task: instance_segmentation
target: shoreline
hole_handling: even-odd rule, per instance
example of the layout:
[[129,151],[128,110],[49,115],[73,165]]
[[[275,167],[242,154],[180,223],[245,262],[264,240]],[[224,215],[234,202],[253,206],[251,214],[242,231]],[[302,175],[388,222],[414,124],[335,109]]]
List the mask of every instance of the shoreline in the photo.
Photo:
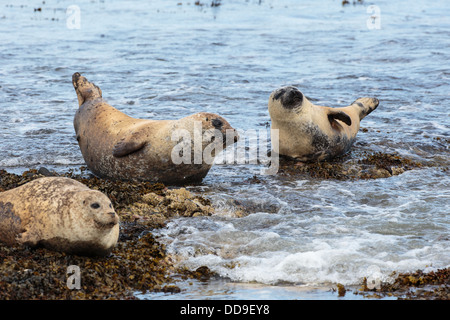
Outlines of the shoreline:
[[[208,199],[192,194],[184,188],[168,188],[162,184],[119,182],[112,182],[84,174],[85,168],[81,168],[81,174],[77,175],[71,171],[61,175],[80,181],[89,187],[103,192],[109,196],[121,219],[121,231],[118,244],[109,257],[84,257],[55,252],[42,248],[32,249],[18,246],[10,247],[0,243],[0,300],[7,300],[105,299],[136,300],[148,293],[173,294],[170,298],[181,299],[187,296],[177,284],[181,280],[191,282],[211,283],[220,279],[205,266],[192,271],[174,266],[172,257],[166,254],[165,247],[153,237],[152,230],[163,227],[172,217],[207,216],[214,214],[214,209]],[[347,299],[407,299],[446,300],[450,299],[450,267],[426,273],[420,270],[413,273],[399,273],[393,284],[383,284],[377,289],[369,289],[366,281],[356,286],[330,285],[325,296]],[[58,174],[42,168],[26,171],[19,175],[0,170],[0,192],[13,188],[40,177]],[[82,284],[80,289],[69,289],[67,285],[67,268],[70,265],[80,266]],[[259,287],[265,285],[255,284],[240,284],[221,279],[233,286]],[[317,287],[302,287],[303,292]],[[298,290],[297,286],[285,286],[289,289]],[[271,286],[275,290],[281,290],[281,287]]]

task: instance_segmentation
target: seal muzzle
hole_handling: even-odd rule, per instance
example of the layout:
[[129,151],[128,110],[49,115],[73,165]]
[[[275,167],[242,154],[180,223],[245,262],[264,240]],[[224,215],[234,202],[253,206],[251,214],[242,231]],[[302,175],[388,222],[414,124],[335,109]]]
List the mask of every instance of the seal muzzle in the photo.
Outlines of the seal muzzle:
[[273,97],[274,100],[279,100],[284,108],[288,109],[292,109],[302,104],[303,100],[303,95],[297,88],[290,86],[286,87],[284,87],[279,89],[274,92]]

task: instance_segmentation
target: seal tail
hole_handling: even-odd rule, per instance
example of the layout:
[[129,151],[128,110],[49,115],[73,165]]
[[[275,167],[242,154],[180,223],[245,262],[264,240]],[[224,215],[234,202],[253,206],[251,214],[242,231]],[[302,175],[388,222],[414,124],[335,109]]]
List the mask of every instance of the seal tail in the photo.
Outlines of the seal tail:
[[353,106],[357,106],[360,110],[359,109],[360,120],[361,120],[370,113],[377,108],[379,104],[379,100],[375,98],[364,97],[358,99],[351,104]]
[[83,76],[77,72],[72,75],[72,82],[77,95],[78,101],[80,106],[85,102],[93,99],[102,98],[102,92],[100,88],[94,84],[90,82]]

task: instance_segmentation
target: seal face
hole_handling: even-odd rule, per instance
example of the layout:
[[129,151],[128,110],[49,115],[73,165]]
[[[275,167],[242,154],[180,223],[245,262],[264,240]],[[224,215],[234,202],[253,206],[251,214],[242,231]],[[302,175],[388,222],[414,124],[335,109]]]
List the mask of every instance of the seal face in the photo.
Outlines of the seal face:
[[316,161],[327,160],[343,154],[349,151],[356,138],[361,120],[378,106],[379,102],[376,98],[360,98],[347,107],[339,108],[333,108],[314,105],[296,88],[292,86],[286,86],[272,92],[269,98],[268,107],[271,120],[271,127],[278,130],[279,139],[272,139],[275,146],[274,150],[279,150],[280,155],[302,161]]
[[278,89],[275,93],[274,91],[273,98],[276,100],[280,100],[281,105],[285,108],[288,109],[292,109],[296,107],[301,107],[301,105],[303,101],[303,95],[297,88],[290,86],[286,87],[285,87]]
[[[166,184],[179,185],[194,182],[199,182],[206,176],[212,165],[212,161],[198,161],[198,155],[202,156],[206,149],[223,149],[237,141],[237,133],[224,118],[216,114],[203,112],[198,113],[176,120],[149,120],[132,118],[109,105],[103,100],[101,89],[76,72],[72,78],[73,85],[77,94],[79,106],[74,118],[74,126],[78,143],[82,154],[89,169],[97,176],[113,180],[131,180],[157,182],[162,182]],[[186,145],[179,156],[185,157],[183,163],[173,162],[174,152],[180,145],[180,136],[184,137]],[[230,142],[229,136],[235,136],[234,140]],[[215,157],[215,152],[211,151],[211,156]],[[189,153],[191,161],[188,161],[187,153]],[[199,142],[197,137],[201,137]]]
[[72,179],[59,177],[48,177],[37,179],[17,188],[0,193],[0,241],[9,245],[20,244],[36,247],[42,246],[49,249],[73,254],[92,255],[108,255],[117,242],[119,234],[119,219],[108,197],[99,191],[91,190],[86,186]]

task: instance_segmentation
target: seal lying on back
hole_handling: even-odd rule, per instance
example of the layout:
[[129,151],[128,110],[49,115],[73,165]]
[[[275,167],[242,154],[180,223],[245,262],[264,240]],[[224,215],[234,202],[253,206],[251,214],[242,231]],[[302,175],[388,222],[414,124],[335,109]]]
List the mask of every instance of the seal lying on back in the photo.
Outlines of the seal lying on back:
[[295,87],[289,86],[275,90],[270,96],[268,104],[269,113],[271,118],[271,129],[278,129],[279,139],[272,139],[272,144],[277,144],[274,149],[278,148],[279,154],[302,162],[328,160],[348,152],[354,142],[360,126],[360,121],[377,107],[380,102],[375,98],[359,98],[349,106],[341,108],[333,108],[314,105]]
[[60,251],[72,254],[89,255],[108,255],[117,242],[119,234],[119,220],[108,197],[99,191],[92,190],[81,183],[72,179],[61,177],[48,177],[37,179],[19,187],[0,193],[0,241],[9,245],[20,244],[36,247],[42,246],[52,250]]
[[[157,182],[168,184],[180,185],[193,182],[199,182],[205,177],[212,166],[215,152],[237,141],[237,133],[223,117],[212,113],[197,113],[178,120],[147,120],[133,118],[112,107],[102,99],[102,91],[95,85],[76,72],[72,78],[73,84],[78,98],[79,106],[74,119],[74,125],[77,138],[82,154],[89,169],[97,176],[113,180],[131,180]],[[207,147],[209,161],[205,161],[203,153]],[[177,141],[182,136],[183,143]],[[193,141],[194,147],[190,147]]]

